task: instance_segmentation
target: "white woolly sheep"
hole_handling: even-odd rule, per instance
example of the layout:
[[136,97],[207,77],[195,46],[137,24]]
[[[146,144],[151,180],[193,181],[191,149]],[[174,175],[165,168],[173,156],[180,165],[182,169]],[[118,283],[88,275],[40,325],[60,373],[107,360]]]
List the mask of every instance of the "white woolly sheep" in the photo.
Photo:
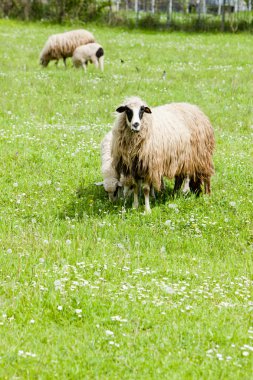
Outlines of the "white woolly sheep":
[[[149,195],[151,183],[158,191],[161,186],[161,178],[165,176],[170,179],[176,178],[174,191],[179,188],[187,176],[190,180],[190,189],[198,194],[201,192],[201,185],[204,184],[205,192],[209,194],[211,190],[210,185],[210,178],[214,171],[212,159],[214,147],[214,131],[208,118],[197,106],[186,103],[173,103],[156,107],[151,110],[139,97],[133,97],[126,100],[123,105],[117,108],[118,115],[113,129],[112,150],[112,165],[118,173],[122,173],[126,176],[132,175],[136,184],[142,179],[145,199],[145,212],[150,213]],[[134,189],[134,207],[138,208],[138,185]]]
[[104,68],[104,50],[102,46],[97,43],[89,43],[89,44],[78,46],[75,50],[72,57],[73,65],[78,68],[78,67],[82,66],[84,70],[85,71],[86,71],[86,67],[88,63],[89,62],[94,64],[96,68],[100,68],[102,72]]
[[51,60],[56,60],[56,65],[60,59],[63,59],[65,67],[66,65],[66,60],[68,57],[72,57],[73,53],[78,46],[83,45],[90,43],[95,42],[95,39],[91,32],[81,29],[79,30],[75,30],[63,33],[55,34],[50,36],[41,52],[40,57],[40,62],[45,68]]
[[118,191],[122,186],[122,185],[119,179],[120,179],[120,175],[118,175],[116,171],[112,166],[111,147],[112,135],[112,131],[109,131],[103,139],[101,143],[101,152],[102,170],[101,168],[103,178],[103,182],[97,182],[96,185],[103,185],[105,190],[108,194],[109,198],[111,201],[115,201],[117,199],[118,195]]

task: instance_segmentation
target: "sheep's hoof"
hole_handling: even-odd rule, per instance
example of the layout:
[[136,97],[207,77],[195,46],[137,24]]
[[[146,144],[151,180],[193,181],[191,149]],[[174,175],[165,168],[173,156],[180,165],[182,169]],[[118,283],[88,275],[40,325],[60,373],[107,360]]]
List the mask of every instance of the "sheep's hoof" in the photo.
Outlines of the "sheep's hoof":
[[190,193],[190,189],[186,189],[188,190],[182,190],[182,193],[184,197],[188,197],[189,196],[191,192]]
[[151,214],[151,210],[149,207],[147,210],[146,208],[144,214],[146,215],[150,215]]

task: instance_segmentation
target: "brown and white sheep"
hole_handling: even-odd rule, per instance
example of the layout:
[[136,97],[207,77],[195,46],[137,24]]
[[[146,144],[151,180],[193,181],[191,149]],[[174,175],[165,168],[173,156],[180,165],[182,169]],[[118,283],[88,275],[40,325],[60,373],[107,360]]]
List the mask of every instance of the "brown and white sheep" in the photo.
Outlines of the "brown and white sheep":
[[60,59],[63,59],[65,67],[66,65],[66,60],[68,57],[72,57],[73,53],[78,46],[87,44],[95,42],[95,38],[89,31],[82,29],[51,35],[48,39],[41,52],[40,57],[40,62],[45,68],[51,60],[56,60],[56,65]]
[[96,43],[89,43],[89,44],[78,46],[75,50],[73,54],[72,61],[74,66],[78,68],[78,67],[82,66],[84,70],[85,71],[86,71],[86,67],[88,63],[89,62],[94,64],[96,68],[99,68],[102,72],[104,68],[104,50],[102,46],[100,44]]
[[[197,106],[186,103],[173,103],[155,107],[151,109],[139,97],[133,97],[125,100],[122,106],[115,109],[118,113],[113,130],[112,149],[112,165],[118,173],[122,173],[127,176],[131,175],[137,184],[140,179],[143,183],[143,188],[145,199],[145,212],[150,212],[149,196],[151,184],[159,191],[161,187],[161,178],[165,176],[170,179],[175,178],[175,190],[182,185],[185,178],[189,177],[191,190],[200,193],[202,183],[206,193],[210,194],[210,178],[215,173],[212,158],[214,147],[214,131],[208,118]],[[134,207],[138,207],[138,187],[136,184],[134,191]]]

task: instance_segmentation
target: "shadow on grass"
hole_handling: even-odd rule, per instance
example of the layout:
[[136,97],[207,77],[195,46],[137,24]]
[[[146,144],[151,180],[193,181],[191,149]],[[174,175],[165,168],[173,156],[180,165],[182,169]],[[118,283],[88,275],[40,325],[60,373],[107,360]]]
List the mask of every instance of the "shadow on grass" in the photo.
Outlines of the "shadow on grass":
[[104,186],[97,186],[93,184],[86,186],[81,183],[74,194],[70,200],[61,211],[58,216],[62,219],[68,218],[75,218],[82,219],[88,216],[94,216],[101,217],[108,213],[117,214],[122,209],[123,203],[118,202],[114,204],[109,201],[108,196],[103,187]]
[[[133,195],[129,196],[126,201],[121,197],[117,202],[113,203],[109,201],[108,196],[103,187],[104,186],[96,186],[94,183],[87,186],[80,184],[74,195],[68,204],[60,211],[59,216],[61,219],[74,218],[82,219],[88,216],[94,216],[103,218],[107,214],[119,214],[124,210],[128,210],[132,208]],[[166,190],[156,194],[155,199],[150,196],[150,202],[151,208],[155,206],[163,205],[167,202],[183,196],[181,193],[173,197],[173,187],[166,183]],[[143,211],[144,201],[143,193],[139,198],[140,206],[140,211]]]

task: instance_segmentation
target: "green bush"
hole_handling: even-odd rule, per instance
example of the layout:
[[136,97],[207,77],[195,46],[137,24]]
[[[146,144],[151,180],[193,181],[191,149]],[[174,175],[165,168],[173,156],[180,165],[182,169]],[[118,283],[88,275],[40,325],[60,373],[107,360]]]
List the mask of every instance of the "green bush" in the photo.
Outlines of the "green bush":
[[138,26],[142,28],[150,29],[154,29],[158,28],[162,26],[162,24],[160,20],[160,14],[156,13],[158,14],[148,14],[138,20]]

